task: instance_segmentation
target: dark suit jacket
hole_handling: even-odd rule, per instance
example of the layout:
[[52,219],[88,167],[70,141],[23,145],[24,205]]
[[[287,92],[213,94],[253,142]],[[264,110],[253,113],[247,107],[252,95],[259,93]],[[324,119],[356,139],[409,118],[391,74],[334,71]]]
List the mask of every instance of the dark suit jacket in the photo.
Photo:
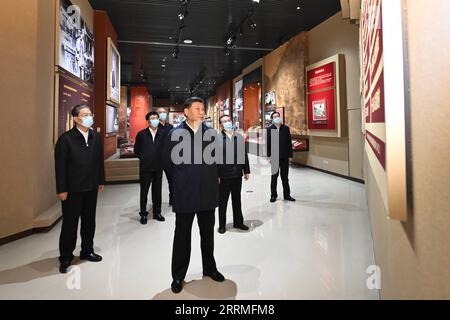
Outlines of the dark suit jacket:
[[160,123],[158,126],[158,129],[161,129],[164,134],[164,136],[167,136],[172,129],[174,128],[173,125],[172,125],[167,122],[166,122],[164,126]]
[[[279,159],[285,159],[292,158],[293,154],[292,139],[289,127],[283,124],[280,126],[279,137]],[[278,130],[275,125],[271,125],[267,130],[267,157],[271,157],[272,134],[272,130]]]
[[99,185],[104,185],[105,183],[103,146],[100,135],[94,131],[90,129],[88,137],[88,146],[84,137],[76,127],[75,127],[60,136],[57,142],[54,155],[55,161],[55,167],[56,187],[57,193],[70,192],[81,192],[97,190]]
[[[222,140],[223,160],[223,164],[218,164],[219,173],[219,177],[224,179],[229,178],[236,178],[241,177],[245,174],[250,174],[250,169],[248,156],[244,140],[241,134],[235,132],[232,137],[232,140],[229,139],[224,131],[222,131]],[[227,160],[227,143],[232,144],[234,151],[234,159],[230,164]],[[243,150],[244,152],[243,163],[238,163],[240,159],[239,160],[238,154],[238,150]]]
[[165,132],[158,127],[155,137],[155,141],[153,141],[153,138],[150,132],[149,128],[142,130],[137,134],[134,147],[134,151],[135,155],[139,158],[140,162],[140,170],[148,172],[162,170],[162,155],[165,136]]
[[[219,189],[218,178],[218,169],[216,163],[208,164],[202,158],[202,163],[198,164],[194,164],[194,135],[200,135],[198,138],[202,139],[203,135],[208,131],[213,137],[211,141],[202,141],[202,154],[205,149],[212,144],[216,143],[215,138],[218,136],[214,129],[209,128],[203,124],[195,134],[184,121],[180,126],[171,130],[166,139],[164,155],[164,161],[168,163],[168,168],[173,180],[173,211],[176,213],[193,213],[203,211],[214,210],[218,205],[218,193]],[[179,141],[171,141],[173,136],[175,137],[183,131],[188,133],[189,140],[187,140],[191,147],[191,155],[185,155],[182,151],[180,154],[190,158],[190,163],[184,162],[176,164],[172,161],[171,156],[172,150],[179,144],[184,142],[182,137]]]

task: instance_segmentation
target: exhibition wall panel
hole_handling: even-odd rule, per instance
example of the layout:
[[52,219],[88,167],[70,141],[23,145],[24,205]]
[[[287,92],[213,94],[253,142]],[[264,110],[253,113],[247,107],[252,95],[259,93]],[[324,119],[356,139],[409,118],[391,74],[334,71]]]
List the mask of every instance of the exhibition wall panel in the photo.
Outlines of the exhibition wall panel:
[[[95,87],[95,100],[94,107],[95,119],[94,128],[101,134],[104,144],[104,160],[116,153],[117,149],[117,138],[115,134],[107,134],[106,130],[107,126],[106,121],[106,116],[107,104],[111,104],[115,107],[118,106],[115,102],[107,100],[113,100],[107,96],[108,72],[110,70],[107,65],[108,39],[117,46],[117,34],[106,12],[102,11],[94,11],[94,18],[95,44],[95,75],[94,79]],[[118,80],[116,87],[120,88],[120,80]]]
[[450,25],[447,16],[450,9],[450,2],[446,0],[425,1],[404,1],[402,10],[406,13],[405,18],[407,46],[407,53],[411,62],[408,66],[409,104],[406,117],[407,127],[407,144],[410,154],[408,158],[408,176],[410,180],[408,186],[408,213],[407,222],[403,222],[387,219],[388,214],[378,184],[376,173],[367,159],[365,165],[367,193],[372,224],[376,262],[381,270],[381,298],[386,299],[450,299],[450,252],[448,244],[450,243],[448,204],[450,190],[448,186],[450,149],[449,145],[450,135],[448,120],[450,113],[448,106],[450,95],[448,88],[450,81],[450,38],[441,36],[450,33]]
[[[310,151],[308,155],[304,154],[298,155],[298,162],[313,167],[358,179],[363,179],[363,147],[361,131],[361,122],[353,113],[361,113],[359,57],[359,29],[357,25],[353,25],[342,19],[342,13],[337,14],[308,32],[308,41],[309,63],[312,64],[337,54],[342,54],[345,58],[346,90],[346,105],[341,107],[348,110],[348,115],[342,125],[346,131],[342,138],[336,138],[310,137]],[[356,129],[360,134],[355,133]]]
[[[29,234],[33,228],[51,226],[60,216],[60,205],[56,197],[54,174],[54,96],[55,58],[56,0],[39,1],[19,0],[3,0],[0,12],[0,33],[1,37],[0,50],[3,56],[0,61],[1,79],[0,93],[3,99],[3,116],[6,120],[0,129],[2,149],[7,152],[2,153],[1,179],[0,190],[2,195],[9,195],[2,198],[2,210],[0,210],[0,239],[15,235]],[[73,0],[73,4],[79,5],[87,24],[93,25],[93,11],[88,0]]]
[[304,88],[305,82],[305,68],[308,63],[308,41],[306,33],[300,33],[278,48],[264,57],[264,87],[265,93],[274,92],[276,99],[276,108],[284,107],[286,120],[285,124],[289,126],[293,135],[306,135],[306,119],[305,92]]

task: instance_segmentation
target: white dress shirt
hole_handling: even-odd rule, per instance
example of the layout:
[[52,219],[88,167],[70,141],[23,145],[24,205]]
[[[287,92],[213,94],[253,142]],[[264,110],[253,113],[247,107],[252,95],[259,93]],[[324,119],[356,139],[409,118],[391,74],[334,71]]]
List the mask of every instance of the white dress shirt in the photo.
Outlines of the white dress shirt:
[[82,130],[77,126],[77,128],[84,137],[85,138],[86,146],[88,146],[88,139],[89,133],[89,129],[85,132]]
[[150,126],[149,129],[153,139],[153,143],[155,140],[155,138],[158,128],[154,129],[153,130]]

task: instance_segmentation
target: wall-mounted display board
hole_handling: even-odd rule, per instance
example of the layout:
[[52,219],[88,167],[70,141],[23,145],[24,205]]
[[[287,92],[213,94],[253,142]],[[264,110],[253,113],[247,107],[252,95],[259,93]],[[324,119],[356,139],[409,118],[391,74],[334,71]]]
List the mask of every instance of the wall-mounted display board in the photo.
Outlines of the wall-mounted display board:
[[114,43],[110,37],[108,37],[107,42],[107,96],[106,100],[111,103],[119,105],[121,96],[120,92],[121,62],[121,58],[119,52]]
[[55,89],[54,136],[54,142],[55,144],[60,135],[74,126],[73,120],[71,115],[71,111],[74,106],[80,104],[87,104],[93,112],[93,90],[84,83],[73,77],[67,73],[63,72],[55,75]]
[[333,137],[339,138],[343,136],[343,121],[346,111],[345,61],[343,55],[336,55],[311,65],[306,68],[307,78],[307,113],[308,135],[312,136]]
[[365,149],[370,167],[373,172],[385,206],[391,219],[406,221],[407,217],[406,138],[405,112],[407,99],[406,78],[408,69],[405,54],[406,42],[403,13],[403,0],[363,0],[362,4],[360,37],[361,49],[362,103],[364,107],[363,120],[363,128],[365,135]]
[[82,13],[79,7],[73,4],[68,0],[60,0],[56,1],[57,7],[56,22],[55,53],[56,65],[59,70],[63,69],[74,76],[91,85],[94,83],[94,35],[82,17]]
[[243,80],[241,79],[235,82],[234,81],[233,100],[233,123],[236,129],[243,129]]

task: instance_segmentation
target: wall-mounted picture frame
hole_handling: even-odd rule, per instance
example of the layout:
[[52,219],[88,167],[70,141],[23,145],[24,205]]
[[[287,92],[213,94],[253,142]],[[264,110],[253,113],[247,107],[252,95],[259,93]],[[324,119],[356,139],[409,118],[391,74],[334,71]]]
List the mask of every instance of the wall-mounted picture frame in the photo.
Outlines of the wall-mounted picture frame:
[[180,124],[186,120],[186,117],[184,113],[182,112],[170,112],[169,115],[169,123],[173,125],[174,127],[178,127]]
[[121,96],[120,92],[121,80],[121,57],[118,50],[110,37],[108,37],[107,42],[107,96],[106,100],[111,103],[119,105]]
[[85,82],[90,86],[94,86],[94,34],[91,29],[83,18],[80,7],[72,4],[70,0],[57,0],[56,5],[55,48],[55,63],[57,70],[65,71]]

